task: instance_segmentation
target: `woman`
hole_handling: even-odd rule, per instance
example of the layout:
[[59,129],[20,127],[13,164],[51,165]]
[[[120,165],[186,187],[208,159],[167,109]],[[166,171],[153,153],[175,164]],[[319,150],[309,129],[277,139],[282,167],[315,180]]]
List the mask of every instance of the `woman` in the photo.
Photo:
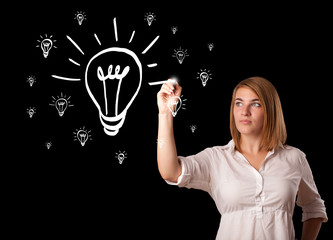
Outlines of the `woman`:
[[167,105],[168,100],[180,96],[182,88],[177,84],[165,83],[157,95],[158,100],[159,116],[157,159],[159,171],[162,177],[170,184],[207,191],[214,200],[221,215],[220,225],[216,239],[280,239],[295,239],[292,217],[297,194],[297,205],[301,206],[303,213],[302,218],[303,224],[302,239],[316,239],[322,223],[327,221],[326,209],[314,182],[311,171],[304,153],[298,149],[285,144],[287,135],[280,101],[277,91],[269,81],[261,77],[252,77],[242,81],[234,88],[230,112],[230,127],[232,139],[227,145],[208,148],[195,155],[186,157],[178,156],[173,133],[173,117]]

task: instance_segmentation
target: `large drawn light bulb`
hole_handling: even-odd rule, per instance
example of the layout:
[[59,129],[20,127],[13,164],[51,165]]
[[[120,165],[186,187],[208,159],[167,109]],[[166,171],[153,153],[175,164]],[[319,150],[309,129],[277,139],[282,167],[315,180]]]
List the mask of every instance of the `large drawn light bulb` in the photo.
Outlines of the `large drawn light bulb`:
[[47,58],[48,55],[50,50],[51,49],[53,45],[52,40],[48,39],[50,38],[45,38],[41,43],[41,45],[40,45],[43,52],[44,57]]
[[129,49],[116,47],[111,47],[101,51],[92,57],[88,63],[85,72],[85,85],[89,95],[99,112],[99,118],[106,134],[110,136],[114,136],[118,133],[124,122],[127,111],[136,97],[141,87],[142,77],[142,66],[136,54]]

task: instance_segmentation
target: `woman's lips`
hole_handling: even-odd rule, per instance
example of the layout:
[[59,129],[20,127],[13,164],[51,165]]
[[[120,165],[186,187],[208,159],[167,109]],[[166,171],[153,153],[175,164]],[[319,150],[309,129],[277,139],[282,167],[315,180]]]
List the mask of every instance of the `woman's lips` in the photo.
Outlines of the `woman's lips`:
[[241,120],[240,122],[245,125],[251,124],[253,122],[249,120]]

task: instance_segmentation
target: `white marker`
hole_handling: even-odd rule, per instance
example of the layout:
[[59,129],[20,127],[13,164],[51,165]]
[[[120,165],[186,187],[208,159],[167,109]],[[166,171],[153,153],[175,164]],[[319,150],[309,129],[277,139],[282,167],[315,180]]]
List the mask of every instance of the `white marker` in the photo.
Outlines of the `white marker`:
[[154,82],[149,82],[148,84],[152,86],[153,85],[158,85],[170,82],[170,83],[174,83],[178,82],[174,79],[168,79],[170,80],[166,80]]

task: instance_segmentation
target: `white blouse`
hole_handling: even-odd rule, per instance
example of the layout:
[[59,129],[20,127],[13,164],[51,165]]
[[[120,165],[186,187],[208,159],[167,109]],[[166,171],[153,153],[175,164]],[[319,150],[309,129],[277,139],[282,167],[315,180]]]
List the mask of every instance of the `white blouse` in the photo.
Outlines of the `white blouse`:
[[200,189],[208,192],[214,200],[221,215],[220,225],[216,239],[223,240],[244,239],[255,240],[274,239],[285,240],[295,239],[294,228],[292,218],[297,194],[297,205],[301,206],[303,212],[302,221],[312,218],[322,218],[327,221],[326,209],[316,187],[309,165],[303,152],[296,148],[288,146],[282,146],[276,151],[272,151],[268,153],[258,172],[234,146],[233,139],[227,145],[208,148],[195,155],[185,157],[179,156],[182,168],[182,174],[178,179],[177,183],[166,181],[170,184],[182,187]]

